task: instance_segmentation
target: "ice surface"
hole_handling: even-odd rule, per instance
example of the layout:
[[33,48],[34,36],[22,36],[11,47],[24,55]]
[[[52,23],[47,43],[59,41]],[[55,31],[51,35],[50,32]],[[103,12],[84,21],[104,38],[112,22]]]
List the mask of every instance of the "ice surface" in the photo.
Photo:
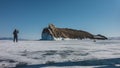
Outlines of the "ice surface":
[[92,41],[94,40],[71,40],[47,41],[20,41],[17,43],[13,43],[12,41],[4,40],[0,40],[0,68],[8,67],[8,68],[12,67],[19,68],[95,68],[106,67],[110,68],[110,67],[114,68],[117,67],[119,68],[120,66],[120,40],[98,40],[95,42]]

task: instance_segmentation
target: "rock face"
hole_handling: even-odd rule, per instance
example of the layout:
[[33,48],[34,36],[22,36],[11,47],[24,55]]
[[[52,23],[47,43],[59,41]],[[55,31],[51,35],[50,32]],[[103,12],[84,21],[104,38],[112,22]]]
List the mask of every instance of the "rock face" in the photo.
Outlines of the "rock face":
[[100,34],[96,35],[94,35],[94,39],[98,39],[103,40],[109,39],[108,38]]
[[58,38],[63,40],[63,39],[67,38],[72,39],[86,39],[84,38],[94,39],[94,35],[93,35],[90,33],[85,31],[72,29],[66,28],[58,28],[56,27],[52,24],[49,25],[49,26],[43,29],[42,34],[42,40],[54,40],[58,39]]

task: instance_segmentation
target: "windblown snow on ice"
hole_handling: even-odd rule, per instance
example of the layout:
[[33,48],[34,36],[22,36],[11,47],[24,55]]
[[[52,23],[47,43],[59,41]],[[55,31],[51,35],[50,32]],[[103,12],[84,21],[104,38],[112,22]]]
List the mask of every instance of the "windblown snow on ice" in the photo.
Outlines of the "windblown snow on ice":
[[17,43],[13,43],[12,41],[6,40],[0,40],[0,68],[8,67],[9,68],[111,68],[109,67],[113,68],[120,67],[120,40],[98,40],[95,42],[92,41],[94,40],[74,40],[50,41],[20,41]]

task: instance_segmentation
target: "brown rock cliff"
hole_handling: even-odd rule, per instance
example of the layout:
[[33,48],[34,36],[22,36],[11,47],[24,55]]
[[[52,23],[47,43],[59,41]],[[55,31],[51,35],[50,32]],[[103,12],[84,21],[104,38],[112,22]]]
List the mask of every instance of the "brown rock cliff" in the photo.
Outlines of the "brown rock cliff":
[[72,29],[66,28],[57,28],[52,24],[51,23],[48,27],[43,29],[42,35],[42,39],[45,40],[54,40],[54,38],[64,38],[77,39],[84,39],[87,38],[92,39],[95,37],[90,33],[85,31]]

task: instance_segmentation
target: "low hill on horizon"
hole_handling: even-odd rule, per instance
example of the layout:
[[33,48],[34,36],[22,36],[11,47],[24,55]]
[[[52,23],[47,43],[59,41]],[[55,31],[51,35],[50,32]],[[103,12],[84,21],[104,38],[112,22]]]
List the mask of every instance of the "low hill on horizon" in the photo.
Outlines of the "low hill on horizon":
[[[13,38],[11,37],[1,37],[0,40],[13,40]],[[28,39],[21,39],[21,38],[18,40],[25,41],[30,40]]]
[[120,37],[108,37],[109,40],[120,40]]

